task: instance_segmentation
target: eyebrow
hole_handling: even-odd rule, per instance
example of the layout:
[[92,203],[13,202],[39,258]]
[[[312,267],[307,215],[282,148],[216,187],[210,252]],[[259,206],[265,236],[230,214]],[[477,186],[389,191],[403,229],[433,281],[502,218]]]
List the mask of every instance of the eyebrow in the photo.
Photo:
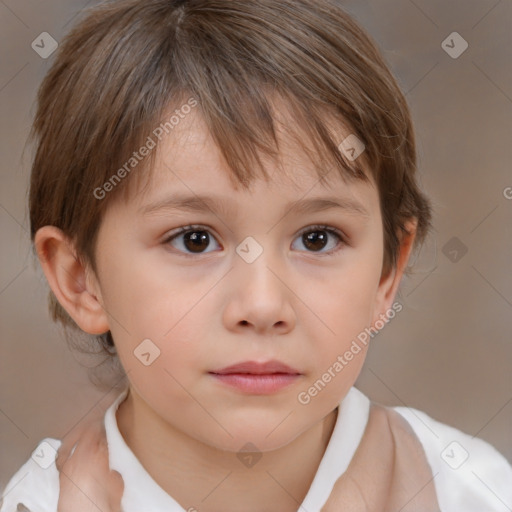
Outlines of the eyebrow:
[[[232,216],[236,213],[229,207],[227,201],[219,198],[201,195],[174,195],[144,206],[139,211],[144,215],[149,215],[160,212],[167,212],[179,210],[193,212],[210,212],[222,214],[226,217]],[[283,214],[302,214],[313,213],[330,209],[340,209],[350,214],[368,218],[370,217],[368,210],[359,202],[352,198],[328,197],[316,197],[318,198],[301,199],[291,202],[284,206],[284,210]]]

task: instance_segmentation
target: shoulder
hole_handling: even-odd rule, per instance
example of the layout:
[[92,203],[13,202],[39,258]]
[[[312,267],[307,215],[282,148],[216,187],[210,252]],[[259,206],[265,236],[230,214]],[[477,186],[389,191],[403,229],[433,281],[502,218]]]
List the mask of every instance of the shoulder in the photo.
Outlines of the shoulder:
[[443,512],[480,512],[484,510],[491,512],[506,512],[512,510],[512,467],[496,449],[488,443],[435,420],[422,411],[405,407],[391,408],[398,413],[407,421],[422,444],[433,475],[440,507]]
[[30,457],[11,478],[2,493],[2,499],[0,503],[0,512],[15,512],[24,508],[18,508],[18,504],[22,504],[32,512],[53,512],[57,510],[59,491],[59,474],[55,464],[56,455],[62,441],[52,438],[45,438],[38,445],[32,453]]

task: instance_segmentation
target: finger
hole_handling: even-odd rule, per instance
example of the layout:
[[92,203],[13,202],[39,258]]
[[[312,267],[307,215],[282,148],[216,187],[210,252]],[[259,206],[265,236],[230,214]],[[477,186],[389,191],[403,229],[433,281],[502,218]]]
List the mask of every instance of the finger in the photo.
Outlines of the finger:
[[65,436],[57,452],[56,462],[57,468],[60,471],[63,465],[68,459],[75,448],[79,440],[83,439],[87,432],[91,433],[93,431],[97,428],[97,423],[92,421],[80,425],[80,427],[74,429]]
[[[104,512],[121,512],[121,502],[124,489],[124,483],[120,474],[116,471],[110,469],[109,460],[108,444],[103,419],[90,421],[76,430],[74,434],[66,437],[67,442],[60,454],[58,467],[60,468],[59,473],[60,491],[58,505],[58,512],[96,512],[100,510]],[[72,444],[69,440],[76,440],[76,444]]]
[[88,484],[87,485],[82,481],[75,482],[65,474],[60,473],[59,478],[60,489],[59,491],[58,512],[98,512],[97,498],[95,497],[93,492]]
[[[78,447],[65,465],[63,472],[59,474],[60,484],[59,507],[57,512],[96,512],[100,510],[104,512],[121,512],[121,502],[124,489],[124,482],[119,472],[109,469],[108,460],[108,451],[105,445],[101,442],[80,443],[82,448]],[[84,447],[89,449],[83,451]]]
[[121,512],[121,504],[122,498],[124,491],[124,482],[122,477],[120,473],[112,469],[111,474],[110,501],[110,507],[112,512]]
[[57,452],[56,461],[57,470],[61,471],[63,465],[68,459],[72,451],[80,437],[75,435],[71,436],[67,435],[61,442],[61,444]]
[[99,433],[94,429],[87,432],[84,436],[77,444],[75,449],[70,455],[66,461],[61,461],[60,465],[59,473],[64,474],[73,481],[82,480],[87,481],[98,478],[100,482],[108,478],[108,473],[110,472],[108,446],[106,438],[103,432]]
[[70,456],[75,446],[80,439],[82,439],[84,432],[89,432],[95,428],[104,428],[104,416],[107,409],[115,399],[115,397],[108,400],[103,400],[97,404],[89,411],[84,419],[69,432],[65,435],[57,452],[56,464],[59,471]]
[[74,450],[62,466],[62,470],[69,470],[80,464],[84,467],[91,468],[101,465],[102,469],[108,468],[108,445],[104,429],[93,427],[85,432],[83,437],[78,441]]
[[[68,437],[66,443],[61,444],[57,453],[56,466],[59,471],[62,471],[64,465],[76,450],[79,443],[81,447],[80,451],[91,449],[101,441],[106,443],[106,434],[103,423],[92,422],[80,430],[80,437],[75,440],[75,436]],[[72,440],[76,441],[72,445]]]
[[124,481],[121,474],[117,471],[115,470],[111,470],[111,474],[112,480],[113,485],[117,487],[115,488],[118,489],[122,491],[124,490]]
[[58,471],[62,471],[63,467],[72,455],[76,449],[77,443],[73,445],[67,446],[62,449],[62,445],[58,450],[55,462]]

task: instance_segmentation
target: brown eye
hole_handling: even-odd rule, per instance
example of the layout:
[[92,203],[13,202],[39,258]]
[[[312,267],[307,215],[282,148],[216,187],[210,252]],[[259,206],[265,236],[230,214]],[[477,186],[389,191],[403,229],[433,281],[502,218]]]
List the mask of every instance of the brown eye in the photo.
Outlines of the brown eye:
[[189,231],[184,234],[184,238],[183,243],[186,248],[192,252],[202,252],[208,247],[210,239],[209,234],[205,231]]
[[297,239],[300,240],[306,251],[306,252],[310,252],[328,255],[333,253],[340,249],[344,244],[344,237],[337,229],[324,226],[313,226],[301,232]]
[[302,235],[304,244],[309,250],[315,251],[319,251],[323,249],[326,245],[328,241],[328,237],[325,231],[314,231]]
[[186,255],[208,253],[212,251],[207,249],[212,245],[212,241],[218,244],[208,231],[199,226],[187,226],[182,228],[181,228],[175,233],[169,236],[164,242],[164,244],[169,244],[179,251]]

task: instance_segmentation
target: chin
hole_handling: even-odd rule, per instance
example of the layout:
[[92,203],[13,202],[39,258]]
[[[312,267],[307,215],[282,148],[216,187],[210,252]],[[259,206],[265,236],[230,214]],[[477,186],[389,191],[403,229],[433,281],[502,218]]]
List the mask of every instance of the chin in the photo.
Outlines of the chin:
[[244,430],[238,425],[236,429],[230,429],[229,431],[232,436],[226,435],[211,437],[211,431],[203,441],[207,444],[219,450],[230,452],[237,454],[241,452],[259,452],[261,453],[268,452],[282,448],[294,440],[301,432],[287,432],[284,428],[279,432],[275,429],[275,425],[267,429],[256,428],[252,427]]

